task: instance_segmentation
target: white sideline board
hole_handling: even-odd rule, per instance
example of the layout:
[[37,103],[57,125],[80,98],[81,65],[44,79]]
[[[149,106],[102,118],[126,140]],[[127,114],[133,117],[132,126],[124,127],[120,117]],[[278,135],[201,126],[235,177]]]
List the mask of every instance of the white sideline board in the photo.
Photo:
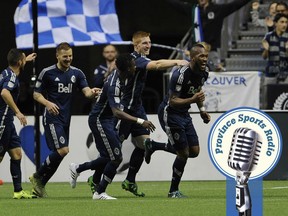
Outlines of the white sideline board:
[[[200,113],[191,113],[193,123],[199,136],[200,148],[200,153],[198,157],[189,159],[186,165],[182,180],[224,180],[226,179],[214,166],[210,159],[208,151],[208,137],[210,129],[215,121],[222,113],[211,113],[211,122],[208,124],[204,124],[199,114]],[[76,163],[82,163],[91,160],[88,155],[88,151],[86,145],[86,141],[90,131],[88,124],[88,116],[72,116],[70,130],[69,154],[64,158],[57,171],[51,179],[51,182],[69,182],[69,164],[73,162]],[[156,151],[152,156],[150,164],[148,165],[144,162],[136,178],[137,181],[170,181],[172,174],[172,165],[176,155],[161,151]],[[21,161],[23,183],[24,182],[29,182],[29,176],[35,172],[35,166],[26,155],[23,151],[22,163]],[[156,131],[151,134],[151,138],[161,142],[167,142],[167,137],[159,123],[157,115],[153,114],[154,115],[148,115],[148,119],[154,123],[156,127]],[[13,182],[10,173],[10,158],[7,152],[0,166],[0,178],[5,182]],[[121,165],[128,162],[134,147],[129,139],[123,143],[123,161]],[[81,173],[78,179],[79,182],[86,182],[88,177],[93,174],[93,171],[89,170]],[[123,181],[127,173],[127,169],[115,176],[114,181]],[[34,116],[27,116],[28,125],[34,125]],[[15,124],[18,134],[22,127],[16,117],[15,120]],[[43,134],[43,128],[41,124],[41,130]],[[96,146],[94,152],[96,158]],[[30,145],[34,145],[33,140]]]

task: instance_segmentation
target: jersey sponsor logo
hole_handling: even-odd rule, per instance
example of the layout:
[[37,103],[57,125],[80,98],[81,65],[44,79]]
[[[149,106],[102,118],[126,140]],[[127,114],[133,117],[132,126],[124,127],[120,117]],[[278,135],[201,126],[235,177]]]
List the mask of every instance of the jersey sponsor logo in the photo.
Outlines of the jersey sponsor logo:
[[62,83],[58,83],[58,93],[72,93],[73,84],[71,83],[68,84],[68,86],[66,86]]
[[187,94],[193,95],[194,94],[200,91],[201,87],[200,85],[196,90],[194,87],[195,86],[191,86],[188,91]]

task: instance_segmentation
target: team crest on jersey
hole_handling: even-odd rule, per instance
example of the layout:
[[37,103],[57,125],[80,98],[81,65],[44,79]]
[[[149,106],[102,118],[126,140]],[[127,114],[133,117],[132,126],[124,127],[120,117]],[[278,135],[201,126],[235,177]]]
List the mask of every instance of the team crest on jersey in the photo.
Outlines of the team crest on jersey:
[[63,144],[65,143],[65,139],[62,135],[59,139],[60,143]]
[[118,155],[120,154],[120,152],[119,148],[115,148],[114,151],[115,154]]
[[176,133],[173,135],[175,140],[179,140],[180,139],[180,135],[177,133]]
[[76,77],[74,75],[71,77],[71,80],[74,84],[76,81]]
[[208,16],[208,19],[214,19],[215,17],[215,16],[214,12],[209,12],[207,16]]
[[176,91],[181,91],[181,85],[176,85]]

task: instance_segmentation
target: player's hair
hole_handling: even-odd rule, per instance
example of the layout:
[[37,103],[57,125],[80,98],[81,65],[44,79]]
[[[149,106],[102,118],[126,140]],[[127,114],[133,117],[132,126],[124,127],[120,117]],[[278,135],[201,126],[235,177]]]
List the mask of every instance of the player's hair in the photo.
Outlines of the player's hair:
[[110,47],[114,49],[116,53],[116,57],[118,55],[118,51],[116,47],[114,45],[110,44],[106,45],[103,47],[102,53],[104,54],[106,48]]
[[69,43],[65,42],[61,42],[63,43],[58,44],[56,48],[56,50],[57,54],[60,50],[67,50],[72,49],[72,48]]
[[209,52],[211,49],[211,45],[209,43],[202,41],[204,42],[201,42],[197,43],[203,45],[205,49]]
[[22,60],[24,58],[23,53],[25,53],[21,50],[14,48],[10,49],[10,50],[7,55],[7,59],[9,66],[17,66],[19,60]]
[[269,10],[271,8],[273,4],[277,4],[275,5],[276,7],[278,3],[276,1],[272,1],[272,3],[271,1],[268,7]]
[[119,55],[117,58],[115,64],[116,62],[116,66],[121,72],[125,72],[128,71],[128,70],[132,63],[133,58],[131,54],[127,53],[126,53]]
[[150,37],[150,33],[142,31],[138,31],[134,33],[132,37],[132,41],[134,46],[140,43],[142,38],[146,37]]
[[286,10],[288,9],[288,5],[283,1],[281,1],[277,3],[276,7],[279,6],[284,6]]
[[197,44],[194,44],[190,50],[190,57],[191,59],[200,52],[201,47],[202,48],[206,50],[206,48],[204,44],[200,43],[195,43]]
[[284,18],[288,19],[288,16],[285,14],[281,13],[277,13],[274,18],[273,20],[276,24],[282,17],[286,17]]

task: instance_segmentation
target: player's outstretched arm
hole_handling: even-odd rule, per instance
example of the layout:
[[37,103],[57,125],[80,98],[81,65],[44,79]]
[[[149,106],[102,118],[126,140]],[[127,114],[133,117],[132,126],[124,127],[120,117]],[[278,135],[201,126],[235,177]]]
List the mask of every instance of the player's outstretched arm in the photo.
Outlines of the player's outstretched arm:
[[162,59],[160,60],[154,61],[150,61],[147,65],[146,69],[149,70],[163,70],[176,66],[183,66],[188,64],[189,62],[185,60],[170,60]]
[[99,96],[102,90],[100,89],[102,88],[96,88],[96,87],[91,89],[90,87],[86,87],[82,89],[82,91],[85,96],[85,97],[90,98],[90,99],[95,98]]
[[26,56],[26,60],[27,62],[32,61],[37,57],[37,54],[36,53],[32,53]]

